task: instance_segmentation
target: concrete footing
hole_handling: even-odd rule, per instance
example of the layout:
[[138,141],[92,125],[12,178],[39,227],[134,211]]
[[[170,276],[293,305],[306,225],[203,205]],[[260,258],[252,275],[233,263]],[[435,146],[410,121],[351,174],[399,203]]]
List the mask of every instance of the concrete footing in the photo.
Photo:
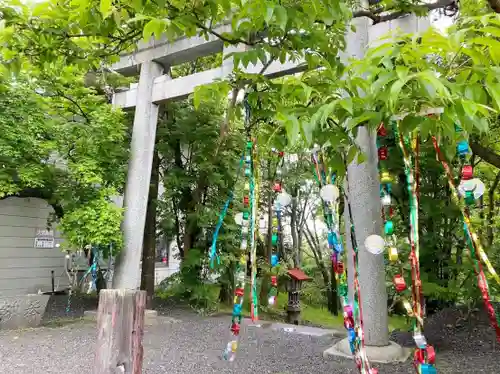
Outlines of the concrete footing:
[[[377,347],[373,346],[366,346],[366,352],[369,360],[374,363],[392,363],[405,362],[411,354],[412,350],[408,348],[402,347],[396,343],[390,341],[388,346]],[[351,352],[348,339],[346,338],[339,341],[332,347],[324,351],[323,355],[326,359],[334,357],[340,357],[351,358],[353,357]]]
[[[158,322],[157,318],[158,316],[157,311],[153,310],[146,310],[145,313],[145,325],[148,326],[156,325]],[[89,320],[96,321],[97,319],[97,311],[84,311],[84,318]]]

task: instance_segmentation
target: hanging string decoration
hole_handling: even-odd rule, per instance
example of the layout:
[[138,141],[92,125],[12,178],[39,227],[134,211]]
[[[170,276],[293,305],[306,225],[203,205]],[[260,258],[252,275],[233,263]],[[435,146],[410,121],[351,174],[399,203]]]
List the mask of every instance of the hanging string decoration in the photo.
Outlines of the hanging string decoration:
[[91,250],[93,255],[93,258],[92,263],[90,269],[90,273],[92,278],[91,285],[89,288],[89,293],[96,291],[97,291],[97,282],[98,274],[97,276],[98,264],[98,247],[96,246],[91,246]]
[[[235,191],[231,190],[221,212],[216,226],[214,232],[211,245],[209,259],[211,269],[214,269],[216,263],[220,266],[220,257],[217,250],[217,242],[220,231],[228,211],[234,198],[234,192]],[[245,152],[243,152],[242,156],[241,156],[236,174],[235,184],[239,179],[245,158]]]
[[253,143],[250,139],[246,144],[244,174],[246,178],[245,183],[243,202],[243,212],[237,214],[235,218],[236,222],[241,225],[241,233],[240,256],[235,273],[235,291],[233,308],[231,325],[230,329],[231,333],[231,339],[227,344],[226,348],[223,354],[224,359],[230,361],[234,361],[238,345],[242,319],[242,311],[245,289],[245,283],[247,268],[247,254],[249,242],[253,243],[254,227],[252,220],[254,217],[253,206],[254,202],[252,201],[255,197],[253,180],[252,176],[253,172]]
[[[257,172],[258,170],[257,149],[256,143],[253,141],[253,147],[249,160],[247,156],[247,165],[249,165],[251,170],[250,175],[250,208],[251,216],[249,238],[250,236],[250,251],[251,273],[251,316],[252,322],[256,322],[258,319],[258,301],[257,278],[257,238],[258,228],[256,225],[258,212],[259,194],[259,181]],[[243,202],[245,207],[246,199],[246,195]]]
[[[496,272],[482,247],[479,239],[473,230],[470,218],[470,208],[481,195],[484,191],[484,186],[481,181],[473,178],[473,168],[469,161],[470,149],[467,141],[464,136],[457,144],[457,154],[461,161],[462,167],[460,184],[456,186],[452,171],[442,154],[436,137],[432,138],[437,157],[445,170],[448,182],[453,198],[461,210],[464,226],[464,232],[474,266],[474,270],[478,280],[478,286],[481,292],[483,302],[493,328],[496,334],[497,341],[500,342],[500,332],[499,319],[491,302],[487,279],[484,272],[483,266],[483,262],[492,277],[500,284],[500,280]],[[462,129],[456,126],[456,133],[462,133]],[[465,205],[461,203],[460,196],[464,199]]]
[[284,152],[272,149],[273,153],[278,154],[279,159],[276,171],[276,179],[272,187],[275,196],[274,201],[272,218],[271,223],[271,241],[272,251],[270,259],[270,277],[270,289],[268,295],[268,305],[275,306],[278,289],[279,250],[282,232],[281,231],[281,210],[290,204],[291,198],[283,189],[282,184],[282,170],[281,170],[284,160]]
[[323,211],[324,221],[327,227],[327,231],[328,245],[332,252],[331,257],[332,265],[337,283],[337,291],[340,297],[344,318],[344,326],[346,329],[351,351],[358,369],[363,374],[378,374],[377,368],[372,368],[366,354],[364,343],[361,303],[361,297],[358,279],[357,248],[351,209],[348,202],[351,226],[350,233],[353,247],[354,279],[354,297],[353,304],[350,304],[348,294],[348,286],[346,268],[342,259],[344,251],[339,229],[338,212],[339,197],[340,193],[338,187],[334,185],[335,181],[335,175],[328,172],[324,155],[317,146],[312,152],[312,161],[315,175],[320,191],[320,196],[323,202]]
[[[421,285],[419,257],[419,237],[418,214],[418,165],[419,143],[418,138],[413,139],[408,137],[404,137],[399,131],[397,123],[394,123],[395,135],[403,157],[405,174],[406,175],[410,212],[409,216],[410,224],[410,253],[411,275],[412,283],[411,287],[412,301],[412,307],[408,314],[414,318],[413,331],[413,338],[416,345],[416,349],[414,355],[414,365],[417,373],[423,373],[430,374],[437,373],[435,366],[435,351],[433,347],[428,344],[423,332],[424,324],[424,314],[422,306],[422,299],[423,297]],[[412,153],[408,151],[408,148],[412,149]]]

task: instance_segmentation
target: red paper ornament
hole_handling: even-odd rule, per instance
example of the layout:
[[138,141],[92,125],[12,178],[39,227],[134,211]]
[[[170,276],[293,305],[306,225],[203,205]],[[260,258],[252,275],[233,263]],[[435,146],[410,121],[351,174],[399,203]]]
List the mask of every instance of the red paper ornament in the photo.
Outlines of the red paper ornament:
[[426,363],[425,362],[425,357],[424,350],[420,349],[417,349],[414,354],[414,365],[417,366],[420,364]]
[[275,182],[273,188],[274,192],[278,192],[277,193],[281,192],[282,188],[280,183],[279,182]]
[[284,152],[282,151],[279,152],[279,157],[284,157]]
[[236,288],[235,290],[235,294],[236,296],[240,296],[240,297],[244,296],[244,289],[242,288]]
[[243,201],[243,203],[245,207],[248,206],[249,202],[249,198],[248,196],[244,196]]
[[335,264],[334,269],[337,274],[342,274],[344,271],[344,265],[342,261],[339,261]]
[[378,149],[378,154],[379,160],[386,160],[388,157],[388,151],[387,147],[383,146]]
[[465,180],[469,180],[473,178],[473,167],[470,165],[467,165],[463,166],[461,174],[462,174],[462,179]]
[[231,327],[231,331],[232,331],[234,335],[239,335],[240,329],[240,325],[236,323],[233,323]]
[[426,350],[427,358],[427,363],[432,364],[436,363],[435,362],[436,356],[435,350],[433,346],[427,346]]
[[344,326],[346,329],[350,329],[354,328],[354,321],[352,317],[344,317]]
[[277,276],[271,276],[271,282],[272,286],[277,286]]
[[397,292],[401,292],[405,290],[406,288],[406,284],[403,276],[401,275],[396,275],[393,280],[393,283],[395,288]]
[[362,360],[357,357],[356,356],[355,362],[358,369],[361,370],[362,366]]
[[387,130],[385,128],[383,123],[381,123],[378,129],[377,134],[378,136],[383,137],[387,136]]

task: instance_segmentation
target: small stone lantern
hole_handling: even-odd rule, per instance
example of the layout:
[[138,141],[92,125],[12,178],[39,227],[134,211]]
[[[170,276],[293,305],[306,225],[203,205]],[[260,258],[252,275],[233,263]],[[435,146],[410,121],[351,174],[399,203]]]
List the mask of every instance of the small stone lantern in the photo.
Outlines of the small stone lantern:
[[288,295],[287,318],[288,322],[293,324],[298,325],[300,320],[300,313],[301,309],[300,305],[299,292],[302,286],[303,281],[307,281],[311,279],[301,269],[295,268],[287,271],[289,278],[287,287]]

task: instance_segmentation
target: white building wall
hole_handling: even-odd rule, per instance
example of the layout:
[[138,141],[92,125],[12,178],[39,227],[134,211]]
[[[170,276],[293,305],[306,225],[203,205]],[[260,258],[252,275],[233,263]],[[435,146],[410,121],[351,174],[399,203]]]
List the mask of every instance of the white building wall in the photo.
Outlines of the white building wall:
[[[55,282],[60,288],[68,286],[68,279],[65,274],[64,263],[64,254],[57,248],[35,248],[34,243],[37,230],[47,230],[47,219],[53,211],[52,207],[43,200],[36,198],[24,198],[10,197],[0,201],[0,296],[17,295],[31,293],[51,291],[51,270],[55,272]],[[58,231],[54,232],[55,244],[61,241]]]

